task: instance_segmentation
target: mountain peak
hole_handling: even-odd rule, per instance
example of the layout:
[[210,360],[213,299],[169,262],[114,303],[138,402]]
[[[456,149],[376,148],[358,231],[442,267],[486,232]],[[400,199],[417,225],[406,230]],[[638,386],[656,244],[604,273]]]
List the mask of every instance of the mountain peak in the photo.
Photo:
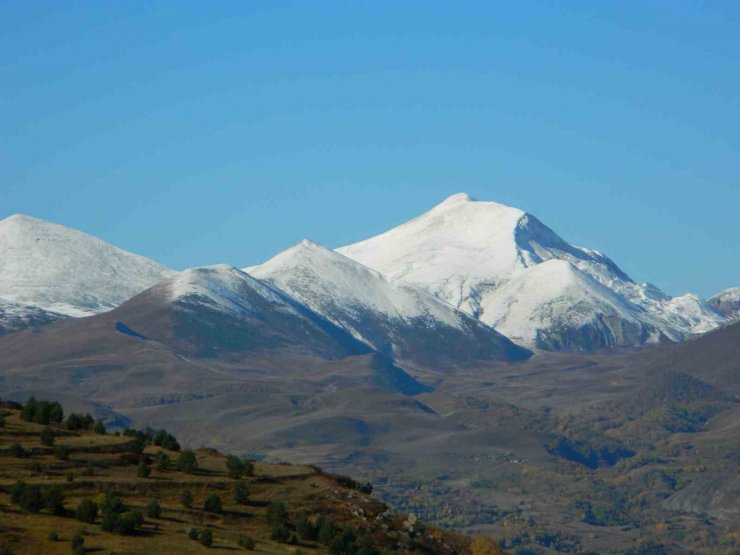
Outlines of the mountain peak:
[[0,221],[0,296],[10,301],[36,306],[43,309],[72,316],[84,316],[109,310],[173,273],[167,268],[149,259],[127,252],[86,233],[61,225],[21,214],[16,214]]

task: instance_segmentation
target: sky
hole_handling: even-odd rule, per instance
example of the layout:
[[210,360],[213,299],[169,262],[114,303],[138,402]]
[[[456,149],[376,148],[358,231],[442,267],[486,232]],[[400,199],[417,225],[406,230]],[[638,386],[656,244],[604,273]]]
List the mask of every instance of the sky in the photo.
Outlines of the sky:
[[492,200],[530,211],[568,241],[605,252],[636,280],[652,282],[673,295],[691,291],[707,296],[740,282],[740,3],[687,1],[603,2],[272,1],[166,2],[45,2],[0,0],[0,218],[19,212],[71,226],[178,269],[224,262],[240,267],[258,263],[306,237],[332,248],[366,238],[424,212],[451,194],[464,191],[481,200]]

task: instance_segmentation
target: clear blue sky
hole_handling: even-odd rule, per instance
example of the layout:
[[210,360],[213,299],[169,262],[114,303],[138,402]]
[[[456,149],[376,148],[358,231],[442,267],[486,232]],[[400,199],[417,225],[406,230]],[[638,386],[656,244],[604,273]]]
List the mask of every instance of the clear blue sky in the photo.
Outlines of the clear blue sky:
[[18,211],[72,226],[176,268],[220,262],[241,266],[257,262],[305,237],[331,247],[358,240],[406,220],[458,191],[527,209],[570,241],[606,252],[636,279],[651,281],[674,295],[691,290],[707,296],[740,280],[740,2],[658,2],[256,2],[31,2],[0,2],[0,218]]

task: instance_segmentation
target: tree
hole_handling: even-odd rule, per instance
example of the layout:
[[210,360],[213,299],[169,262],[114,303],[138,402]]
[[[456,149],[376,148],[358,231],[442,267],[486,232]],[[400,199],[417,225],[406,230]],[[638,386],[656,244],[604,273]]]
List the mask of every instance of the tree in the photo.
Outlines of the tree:
[[227,470],[229,478],[234,479],[241,479],[245,472],[245,465],[241,459],[234,455],[228,455],[226,461]]
[[276,523],[272,525],[271,530],[270,539],[282,543],[287,543],[290,537],[290,531],[285,523]]
[[237,544],[247,550],[253,550],[256,546],[256,541],[250,536],[241,536],[238,540]]
[[241,505],[248,505],[250,502],[250,490],[244,483],[240,483],[236,485],[234,492],[234,496],[235,502]]
[[288,512],[284,504],[284,503],[277,501],[271,503],[268,507],[265,515],[266,521],[269,525],[286,524],[288,519]]
[[133,535],[136,531],[136,530],[142,526],[144,520],[142,515],[139,511],[131,510],[120,515],[117,523],[113,530],[120,535]]
[[0,428],[4,428],[6,424],[6,422],[4,414],[0,413]]
[[9,453],[12,457],[19,458],[23,458],[26,456],[26,452],[23,448],[20,443],[13,443],[9,448]]
[[137,467],[137,477],[142,478],[149,478],[151,471],[146,462],[145,458],[142,456],[139,460]]
[[104,424],[101,420],[97,420],[95,424],[94,429],[95,433],[100,434],[105,434],[106,432],[106,428]]
[[317,537],[319,542],[325,545],[329,545],[333,541],[336,536],[336,528],[331,520],[322,516],[316,521]]
[[75,514],[77,520],[87,523],[93,523],[97,517],[98,513],[98,505],[90,499],[83,499],[77,506]]
[[155,496],[150,501],[147,506],[147,516],[151,518],[160,518],[162,510],[158,500]]
[[83,534],[82,531],[79,531],[72,537],[71,542],[71,546],[73,550],[75,550],[80,547],[84,546],[85,539]]
[[65,513],[64,502],[64,493],[61,486],[57,485],[52,485],[43,489],[42,494],[44,502],[44,508],[48,511],[56,515],[61,515]]
[[41,430],[40,435],[40,440],[43,445],[48,446],[53,446],[55,441],[56,436],[56,432],[50,426],[46,426]]
[[193,493],[192,495],[191,491],[186,489],[182,493],[180,498],[180,502],[185,508],[190,509],[194,500]]
[[191,450],[185,450],[180,453],[178,458],[177,465],[178,470],[188,473],[195,473],[198,469],[197,459],[195,453]]
[[45,506],[45,500],[41,488],[37,485],[24,485],[21,491],[18,504],[25,510],[31,513],[38,513]]
[[158,471],[164,471],[168,469],[171,463],[170,457],[163,451],[159,450],[155,456],[155,464]]
[[207,529],[204,529],[199,533],[198,540],[200,544],[206,547],[211,547],[213,543],[213,536],[211,530]]
[[62,406],[58,402],[54,402],[49,404],[49,418],[51,422],[60,423],[64,420],[64,412]]
[[21,418],[25,421],[30,422],[34,421],[37,408],[38,402],[34,397],[30,397],[24,405],[21,411]]
[[305,513],[302,513],[299,518],[296,528],[298,533],[300,537],[306,540],[313,541],[317,539],[317,535],[318,531],[316,525],[310,521]]
[[66,446],[60,445],[56,445],[54,451],[54,456],[60,460],[69,460],[69,450]]
[[222,510],[222,501],[219,495],[212,493],[206,497],[204,504],[204,510],[208,512],[216,513],[220,513]]

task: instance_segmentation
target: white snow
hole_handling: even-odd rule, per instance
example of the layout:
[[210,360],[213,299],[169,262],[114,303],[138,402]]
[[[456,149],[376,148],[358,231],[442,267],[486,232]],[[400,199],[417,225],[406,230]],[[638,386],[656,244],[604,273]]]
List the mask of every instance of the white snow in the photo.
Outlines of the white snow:
[[[608,258],[597,251],[570,245],[533,216],[521,210],[492,202],[479,202],[464,194],[456,194],[419,217],[370,239],[337,249],[340,253],[390,276],[421,286],[453,305],[479,318],[511,338],[523,340],[530,346],[538,329],[550,329],[571,318],[575,321],[588,320],[601,313],[614,311],[628,321],[637,321],[662,332],[671,339],[678,340],[716,328],[724,322],[724,318],[704,301],[693,295],[672,298],[651,285],[636,283]],[[547,261],[561,261],[569,264],[548,264]]]
[[[451,327],[460,328],[460,320],[463,316],[457,310],[420,288],[383,275],[344,256],[308,240],[304,241],[282,252],[263,264],[245,269],[248,273],[273,285],[295,298],[316,312],[332,320],[334,313],[347,313],[361,316],[361,311],[369,310],[405,322],[421,317],[427,317]],[[341,326],[345,322],[334,321]]]
[[249,316],[254,310],[249,301],[249,296],[255,293],[271,303],[276,309],[293,314],[297,313],[296,309],[282,296],[270,287],[242,271],[225,264],[187,269],[157,286],[165,289],[168,293],[168,301],[173,302],[185,300],[191,303],[207,305],[211,308],[239,316]]
[[709,299],[709,304],[722,312],[729,320],[734,321],[740,319],[740,287],[733,287],[725,290]]
[[126,252],[90,235],[56,224],[23,215],[14,215],[0,221],[0,298],[10,301],[29,305],[70,316],[85,316],[109,310],[174,273],[167,268],[146,258]]

